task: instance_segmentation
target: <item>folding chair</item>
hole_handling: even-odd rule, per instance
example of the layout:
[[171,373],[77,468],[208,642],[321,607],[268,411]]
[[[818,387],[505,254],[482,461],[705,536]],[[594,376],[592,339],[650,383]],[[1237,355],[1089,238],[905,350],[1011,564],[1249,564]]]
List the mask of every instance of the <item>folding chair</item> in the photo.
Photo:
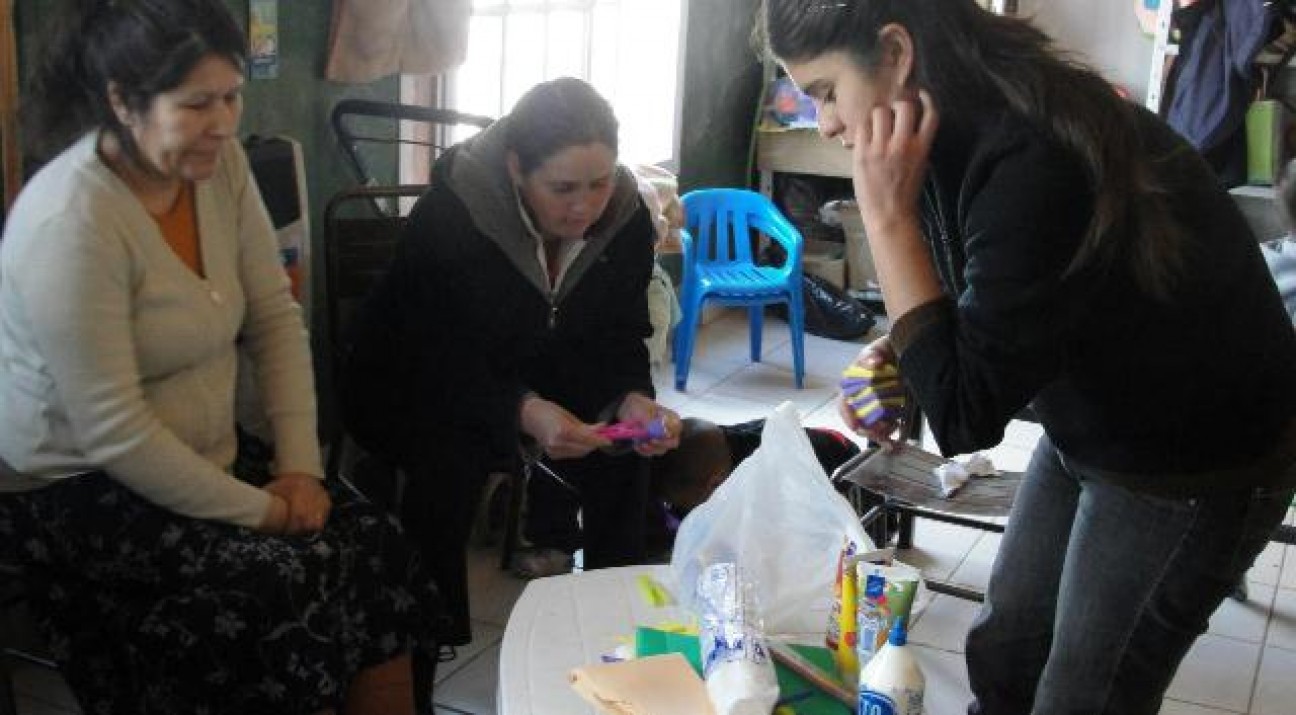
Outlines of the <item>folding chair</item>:
[[[386,191],[374,185],[374,173],[362,147],[372,145],[367,151],[408,144],[429,149],[429,165],[453,141],[452,133],[458,127],[486,128],[493,122],[490,118],[451,110],[350,98],[335,105],[330,120],[340,147],[357,180],[374,190],[370,194],[358,189],[334,197],[340,201],[364,199],[369,202],[371,211],[361,220],[375,222],[371,227],[379,234],[384,233],[383,218],[395,222],[385,227],[394,237],[403,221],[399,216],[399,201],[392,200],[411,196],[392,186]],[[506,530],[501,547],[500,569],[508,569],[520,539],[520,526],[526,478],[523,470],[511,466],[519,460],[510,460],[498,470],[509,475],[502,486],[508,490]],[[345,292],[356,290],[355,294],[327,300],[332,310],[345,311],[341,304],[363,296],[371,285],[358,285],[347,275],[365,271],[363,264],[371,262],[375,252],[384,250],[371,242],[358,259],[362,267],[351,266],[354,259],[346,254],[349,249],[339,249],[342,254],[330,259],[330,285],[341,280]],[[342,219],[344,223],[333,228],[344,233],[369,231],[361,224]],[[401,121],[424,125],[413,138],[404,136],[399,132]],[[345,324],[346,316],[335,313],[329,317],[330,333]],[[341,465],[330,450],[330,470],[336,471]],[[337,215],[326,213],[326,234]],[[333,432],[340,438],[342,431],[339,425]],[[338,449],[336,458],[341,459],[342,450]],[[330,336],[330,345],[337,345]],[[489,491],[483,498],[491,498]]]
[[[400,212],[401,199],[414,200],[427,189],[427,183],[378,186],[361,146],[389,147],[408,143],[429,148],[433,160],[448,144],[450,128],[461,125],[483,128],[493,123],[489,118],[442,109],[371,100],[348,99],[337,102],[330,115],[330,122],[345,159],[362,187],[343,190],[331,198],[325,209],[324,222],[326,328],[334,390],[340,390],[340,370],[345,349],[344,331],[350,316],[386,271],[406,221]],[[340,411],[335,409],[328,442],[331,446],[326,469],[330,476],[339,474],[345,447]],[[401,136],[401,122],[414,122],[422,125],[412,139]]]
[[14,684],[13,664],[17,660],[57,671],[59,666],[50,658],[27,649],[32,646],[40,649],[39,645],[22,643],[18,635],[22,629],[16,627],[14,610],[22,607],[26,599],[23,568],[13,561],[0,561],[0,608],[4,609],[0,617],[0,693],[0,715],[18,715],[17,699]]
[[[943,496],[934,468],[949,461],[913,445],[921,442],[923,417],[915,396],[907,391],[899,438],[904,446],[897,452],[888,452],[875,445],[844,464],[833,473],[832,480],[845,492],[861,518],[861,523],[879,546],[886,546],[894,538],[899,549],[912,548],[914,519],[918,517],[996,533],[1004,533],[1003,524],[988,520],[1008,517],[1023,476],[1021,472],[999,470],[999,476],[971,479],[950,498]],[[924,577],[924,581],[932,591],[980,602],[985,595],[978,590],[946,581]],[[1020,419],[1035,421],[1033,411],[1028,406],[1016,416]]]
[[[906,444],[894,452],[875,447],[856,456],[837,469],[832,476],[834,483],[846,490],[849,499],[861,517],[861,523],[879,546],[886,546],[895,536],[899,549],[912,547],[912,520],[918,517],[1001,534],[1005,529],[1000,523],[985,519],[1007,517],[1023,476],[1021,472],[1001,471],[997,477],[972,478],[951,497],[943,496],[939,479],[933,472],[934,468],[949,461],[914,446]],[[983,601],[983,594],[978,590],[946,581],[924,577],[924,581],[932,591],[975,601]],[[893,522],[898,522],[900,528],[892,529]]]
[[407,219],[376,212],[372,209],[373,202],[384,199],[414,198],[426,191],[424,185],[400,185],[381,187],[359,187],[342,191],[332,197],[326,206],[324,214],[325,303],[326,335],[332,376],[334,416],[327,441],[330,446],[325,471],[329,478],[339,477],[346,445],[345,433],[337,398],[341,394],[344,362],[348,347],[347,326],[352,316],[387,271]]

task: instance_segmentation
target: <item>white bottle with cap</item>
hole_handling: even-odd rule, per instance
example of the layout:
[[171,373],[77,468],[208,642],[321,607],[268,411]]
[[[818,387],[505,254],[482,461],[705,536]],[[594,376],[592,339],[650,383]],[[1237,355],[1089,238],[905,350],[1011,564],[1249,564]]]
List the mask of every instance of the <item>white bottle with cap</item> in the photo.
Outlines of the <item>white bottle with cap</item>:
[[922,671],[912,653],[906,646],[907,635],[903,618],[897,618],[886,643],[868,662],[861,670],[859,681],[858,715],[922,715],[925,681]]

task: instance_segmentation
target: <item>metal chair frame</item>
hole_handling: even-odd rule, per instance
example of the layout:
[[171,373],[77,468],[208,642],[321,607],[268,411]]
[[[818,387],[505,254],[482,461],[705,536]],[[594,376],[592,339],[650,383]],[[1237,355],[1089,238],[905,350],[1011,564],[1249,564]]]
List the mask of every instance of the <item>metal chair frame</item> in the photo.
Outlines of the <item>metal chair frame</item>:
[[[362,99],[347,99],[338,102],[331,111],[330,122],[348,165],[359,182],[367,186],[374,184],[375,180],[359,148],[363,144],[425,146],[438,153],[448,147],[446,129],[456,124],[485,128],[494,122],[490,118],[452,110]],[[378,136],[360,133],[352,126],[353,118],[365,117],[426,123],[434,128],[434,137],[432,141],[404,138],[395,130],[392,136]]]

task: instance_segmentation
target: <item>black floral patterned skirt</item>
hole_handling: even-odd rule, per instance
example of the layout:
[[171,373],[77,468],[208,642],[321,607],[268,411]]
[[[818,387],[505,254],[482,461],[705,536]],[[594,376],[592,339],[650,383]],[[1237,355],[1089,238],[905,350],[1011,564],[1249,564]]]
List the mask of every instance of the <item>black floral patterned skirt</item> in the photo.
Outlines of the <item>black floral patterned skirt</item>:
[[339,706],[355,673],[417,648],[433,648],[442,612],[436,590],[407,546],[394,520],[342,488],[329,489],[334,506],[326,529],[312,536],[270,536],[230,525],[187,518],[151,504],[100,472],[69,478],[63,483],[26,493],[0,495],[0,539],[24,567],[30,609],[84,712],[94,714],[151,713],[310,713]]

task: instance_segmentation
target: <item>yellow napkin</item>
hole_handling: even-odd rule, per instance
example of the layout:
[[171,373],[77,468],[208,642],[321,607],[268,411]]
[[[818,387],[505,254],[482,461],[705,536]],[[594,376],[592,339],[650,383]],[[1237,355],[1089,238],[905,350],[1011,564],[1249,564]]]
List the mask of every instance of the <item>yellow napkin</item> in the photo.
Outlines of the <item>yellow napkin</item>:
[[570,684],[576,692],[603,712],[612,715],[715,715],[702,679],[696,674],[683,656],[677,652],[614,663],[590,665],[576,668],[569,673]]

